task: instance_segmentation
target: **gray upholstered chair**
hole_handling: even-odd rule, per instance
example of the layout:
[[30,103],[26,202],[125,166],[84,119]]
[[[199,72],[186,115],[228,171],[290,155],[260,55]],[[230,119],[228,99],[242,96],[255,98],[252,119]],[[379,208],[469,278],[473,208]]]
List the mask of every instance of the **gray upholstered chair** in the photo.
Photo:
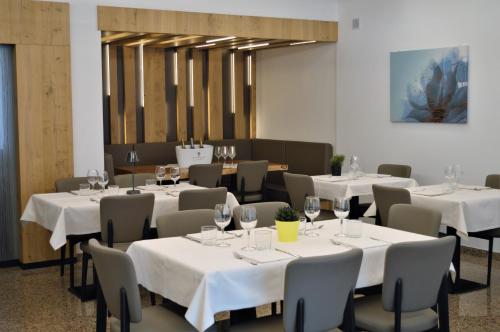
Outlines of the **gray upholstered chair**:
[[277,331],[293,332],[298,331],[329,331],[335,329],[343,323],[342,331],[354,331],[354,318],[352,309],[353,293],[359,272],[363,254],[362,249],[353,249],[343,253],[332,255],[297,259],[289,263],[286,268],[285,277],[284,309],[283,316],[273,316],[257,319],[249,322],[231,326],[231,331],[243,332],[258,331],[272,332]]
[[160,238],[182,236],[194,233],[199,233],[202,227],[200,226],[213,225],[214,221],[214,209],[197,209],[195,210],[188,210],[173,212],[160,216],[158,216],[156,221],[158,236]]
[[216,204],[221,204],[226,203],[227,197],[227,188],[223,187],[218,188],[200,189],[185,190],[180,192],[179,197],[179,211],[185,210],[202,209],[214,209]]
[[440,212],[435,210],[406,204],[395,204],[390,207],[387,227],[428,236],[438,237],[442,216]]
[[380,164],[378,168],[377,173],[380,174],[387,174],[395,177],[410,178],[412,169],[411,166],[407,165],[389,164]]
[[372,188],[375,203],[377,207],[377,213],[380,221],[379,224],[383,226],[387,226],[390,207],[394,204],[411,204],[411,196],[409,191],[403,188],[398,188],[386,186],[378,185],[373,185]]
[[[122,175],[118,175],[114,176],[114,180],[116,185],[117,185],[121,188],[125,188],[132,187],[132,174],[120,174]],[[144,186],[147,179],[156,179],[156,177],[154,173],[137,173],[136,172],[134,182],[135,180],[135,186]]]
[[275,224],[275,216],[278,209],[282,207],[287,207],[290,205],[285,202],[262,202],[258,203],[255,203],[243,205],[234,208],[233,212],[234,224],[236,229],[242,229],[239,221],[241,217],[242,206],[253,206],[256,210],[256,214],[258,222],[258,227],[266,227],[271,226]]
[[114,185],[115,183],[114,174],[115,176],[114,169],[114,164],[113,155],[108,153],[105,153],[104,156],[104,167],[105,171],[107,171],[109,177],[109,181],[108,184]]
[[236,174],[237,182],[237,192],[236,197],[240,203],[252,202],[256,202],[264,200],[265,193],[265,184],[268,168],[268,160],[259,160],[257,161],[243,161],[238,163],[237,168],[237,176]]
[[299,211],[304,211],[304,202],[306,196],[315,196],[314,184],[312,179],[310,176],[301,174],[294,174],[285,172],[283,175],[286,189],[288,192],[292,208],[293,208]]
[[[381,295],[366,296],[355,301],[355,316],[356,326],[361,329],[374,332],[383,331],[425,331],[433,329],[439,324],[440,331],[449,331],[448,304],[448,274],[456,240],[453,236],[438,239],[394,244],[387,249],[385,263],[383,286]],[[439,316],[433,309],[437,305]]]
[[222,173],[223,169],[223,165],[214,163],[215,164],[205,164],[193,165],[189,167],[189,180],[192,185],[194,185],[209,188],[215,188],[219,186],[221,182]]
[[88,184],[87,178],[85,177],[72,177],[68,178],[65,178],[56,180],[55,182],[55,186],[56,192],[68,192],[76,190],[79,190],[79,185],[82,184]]
[[103,246],[93,239],[89,243],[89,250],[94,260],[100,287],[98,291],[98,324],[106,327],[106,308],[112,316],[110,320],[110,327],[112,332],[125,331],[167,331],[190,332],[197,331],[183,317],[162,306],[153,306],[142,309],[141,300],[135,269],[131,259],[125,252]]

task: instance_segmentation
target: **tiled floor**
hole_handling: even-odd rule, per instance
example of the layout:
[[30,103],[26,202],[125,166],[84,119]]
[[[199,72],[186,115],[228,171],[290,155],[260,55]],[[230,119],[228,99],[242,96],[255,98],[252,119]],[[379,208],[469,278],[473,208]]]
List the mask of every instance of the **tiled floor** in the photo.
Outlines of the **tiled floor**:
[[[82,303],[66,290],[68,283],[68,274],[61,278],[57,267],[30,270],[21,270],[17,268],[8,268],[0,269],[0,331],[95,331],[95,301]],[[450,318],[452,331],[500,331],[500,260],[494,260],[494,266],[492,284],[490,289],[462,295],[450,295]],[[479,257],[468,254],[463,254],[463,276],[480,281],[485,279],[486,257]],[[143,305],[149,305],[149,297],[147,292],[143,292]]]

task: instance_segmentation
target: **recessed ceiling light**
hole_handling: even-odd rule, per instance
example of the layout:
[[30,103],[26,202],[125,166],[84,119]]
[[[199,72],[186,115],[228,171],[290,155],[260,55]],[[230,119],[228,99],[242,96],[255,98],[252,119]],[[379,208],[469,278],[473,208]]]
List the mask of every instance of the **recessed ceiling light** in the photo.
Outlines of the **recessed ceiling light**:
[[238,47],[238,50],[242,50],[251,48],[255,48],[260,47],[267,46],[270,44],[268,43],[262,43],[258,44],[251,44],[244,46]]
[[290,43],[290,46],[299,45],[314,43],[316,43],[316,41],[314,40],[312,41],[306,41],[296,42]]
[[207,39],[206,43],[212,43],[216,42],[229,40],[234,39],[237,37],[235,36],[230,36],[228,37],[224,37],[208,40]]
[[207,44],[203,44],[195,46],[195,48],[203,48],[213,46],[217,44],[215,43],[211,43]]

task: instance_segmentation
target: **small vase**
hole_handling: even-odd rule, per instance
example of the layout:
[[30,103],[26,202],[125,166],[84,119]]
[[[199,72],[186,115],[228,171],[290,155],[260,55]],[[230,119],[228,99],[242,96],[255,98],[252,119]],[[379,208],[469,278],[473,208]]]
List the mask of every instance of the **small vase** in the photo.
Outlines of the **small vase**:
[[341,174],[341,166],[339,165],[331,165],[331,175],[334,176],[340,176]]
[[280,221],[276,220],[275,222],[278,235],[278,241],[283,242],[293,242],[297,241],[298,237],[299,227],[299,221]]

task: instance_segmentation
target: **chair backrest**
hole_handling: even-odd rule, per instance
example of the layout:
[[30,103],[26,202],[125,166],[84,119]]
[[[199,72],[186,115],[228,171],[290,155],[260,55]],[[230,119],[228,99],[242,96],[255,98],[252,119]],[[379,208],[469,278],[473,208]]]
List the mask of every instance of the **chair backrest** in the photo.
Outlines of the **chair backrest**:
[[395,291],[398,280],[402,281],[402,297],[401,308],[402,312],[408,312],[422,310],[434,306],[437,302],[439,290],[444,276],[448,273],[456,241],[454,237],[450,236],[442,238],[425,241],[408,242],[393,244],[387,250],[386,255],[383,286],[382,294],[383,306],[386,311],[394,311]]
[[59,179],[55,181],[55,186],[56,192],[69,192],[75,190],[79,190],[79,185],[81,184],[88,183],[86,177],[70,177],[72,178],[67,178]]
[[257,161],[244,161],[238,162],[237,169],[237,188],[238,192],[242,192],[242,181],[244,178],[244,192],[256,192],[261,191],[263,183],[266,177],[268,169],[268,160],[259,160]]
[[154,203],[154,194],[150,193],[143,194],[116,196],[111,196],[103,197],[100,201],[100,212],[101,236],[103,241],[108,241],[108,221],[111,220],[113,228],[113,235],[112,239],[114,243],[125,242],[131,242],[143,239],[144,224],[147,218],[150,226]]
[[405,189],[379,185],[373,185],[372,188],[374,199],[379,213],[382,226],[387,226],[390,207],[395,204],[411,204],[411,196],[408,190]]
[[89,241],[89,249],[93,259],[99,281],[109,312],[120,320],[120,306],[121,288],[125,289],[127,297],[128,306],[131,322],[137,323],[142,320],[141,301],[136,275],[133,263],[129,255],[119,250],[100,245],[94,238]]
[[442,216],[440,212],[432,209],[414,206],[409,204],[394,204],[389,208],[388,227],[405,231],[433,237],[438,237]]
[[221,204],[226,203],[227,195],[227,188],[223,187],[218,188],[200,189],[185,190],[180,192],[179,197],[179,211],[185,210],[202,209],[214,209],[216,204]]
[[173,212],[160,216],[158,216],[156,221],[158,236],[160,238],[182,236],[194,233],[199,233],[201,230],[201,226],[214,225],[214,209],[198,209],[196,210],[189,210]]
[[500,189],[500,174],[491,174],[486,177],[485,186],[495,189]]
[[301,298],[304,302],[304,331],[322,331],[333,330],[342,323],[345,309],[350,293],[356,285],[363,254],[362,249],[353,249],[344,253],[332,255],[297,259],[289,263],[286,268],[285,279],[285,287],[283,320],[285,331],[296,331],[297,304]]
[[258,225],[258,227],[266,227],[271,226],[275,224],[275,216],[278,209],[283,207],[287,207],[290,205],[285,202],[260,202],[262,203],[257,203],[241,205],[234,208],[233,212],[233,216],[236,229],[241,229],[240,220],[242,211],[242,207],[247,206],[251,206],[255,207]]
[[210,188],[214,188],[218,186],[221,182],[223,166],[222,164],[200,164],[196,165],[189,166],[189,180],[191,184],[203,187]]
[[[115,184],[122,188],[132,187],[132,174],[120,174],[122,175],[118,175],[114,176],[114,178]],[[134,182],[135,180],[135,186],[144,186],[147,179],[156,179],[156,177],[154,173],[137,173],[136,172]]]
[[306,196],[314,196],[315,193],[313,180],[310,176],[306,175],[298,174],[294,174],[285,172],[283,175],[286,189],[289,195],[292,208],[293,208],[299,211],[304,211],[304,202]]
[[104,168],[107,172],[109,177],[109,181],[108,184],[115,184],[114,173],[114,164],[113,155],[108,153],[105,153],[104,156]]
[[383,164],[379,165],[377,173],[380,174],[388,174],[392,176],[406,178],[410,178],[412,169],[411,166],[407,165],[389,164]]

